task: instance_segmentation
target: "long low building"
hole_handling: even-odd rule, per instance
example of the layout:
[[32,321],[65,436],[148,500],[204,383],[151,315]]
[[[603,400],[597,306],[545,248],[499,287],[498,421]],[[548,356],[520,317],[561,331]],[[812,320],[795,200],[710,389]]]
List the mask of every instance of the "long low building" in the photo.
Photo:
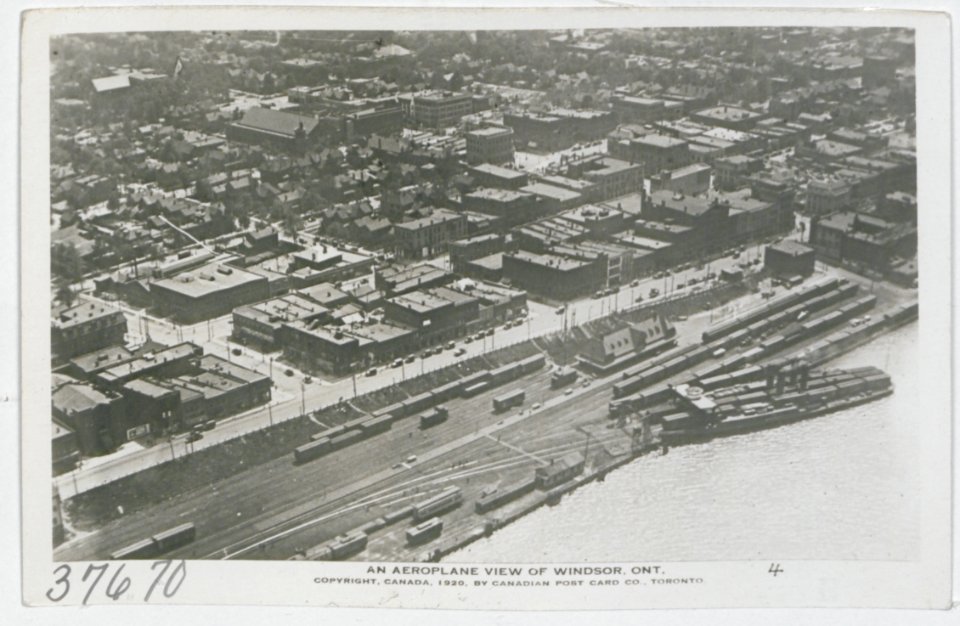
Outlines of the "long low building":
[[122,390],[128,409],[138,415],[140,420],[151,430],[145,432],[177,432],[207,421],[222,419],[270,401],[272,381],[269,377],[213,355],[206,355],[197,360],[190,371],[175,377],[163,378],[148,377],[131,381],[125,384]]
[[229,313],[236,306],[268,298],[270,291],[267,277],[219,262],[215,262],[150,284],[150,291],[154,304],[162,315],[171,317],[182,323],[194,323]]
[[255,107],[246,111],[241,119],[228,125],[226,132],[228,140],[261,145],[270,145],[288,150],[306,146],[316,133],[319,121],[313,117],[269,109]]
[[96,456],[112,452],[126,442],[172,435],[202,422],[221,419],[268,402],[271,396],[272,381],[269,377],[213,355],[204,355],[198,346],[187,343],[128,359],[115,365],[88,382],[57,374],[54,378],[54,390],[52,402],[53,418],[70,430],[77,449],[82,456]]
[[300,320],[283,326],[281,330],[281,341],[284,347],[284,357],[308,371],[317,370],[336,375],[348,374],[373,364],[406,355],[416,349],[418,336],[414,330],[393,324],[382,323],[368,324],[353,324],[345,326],[333,326]]
[[595,261],[586,261],[548,253],[537,253],[524,250],[503,254],[503,276],[511,285],[552,298],[564,300],[592,293],[605,282],[605,269],[602,263]]
[[262,347],[268,350],[276,349],[279,344],[279,331],[283,324],[298,320],[312,321],[317,320],[332,321],[330,309],[308,297],[297,293],[291,293],[257,303],[236,308],[233,312],[233,338],[242,343],[247,343]]
[[420,346],[453,339],[466,333],[469,326],[479,318],[480,301],[471,295],[446,287],[439,287],[414,291],[388,299],[384,303],[385,320],[417,330]]

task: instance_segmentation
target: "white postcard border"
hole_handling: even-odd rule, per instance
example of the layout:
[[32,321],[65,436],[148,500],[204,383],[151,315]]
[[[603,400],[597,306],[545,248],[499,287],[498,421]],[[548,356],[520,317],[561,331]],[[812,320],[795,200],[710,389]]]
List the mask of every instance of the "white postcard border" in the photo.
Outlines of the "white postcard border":
[[475,9],[439,10],[393,9],[389,14],[371,9],[260,9],[249,7],[227,10],[185,8],[169,9],[37,11],[26,15],[22,53],[21,248],[22,487],[24,600],[31,604],[49,604],[45,594],[55,580],[50,537],[49,354],[49,155],[47,147],[49,61],[48,36],[55,33],[130,30],[214,29],[221,30],[302,28],[315,23],[318,29],[356,28],[375,29],[377,20],[390,29],[483,28],[534,28],[723,25],[892,25],[917,28],[917,79],[918,203],[921,208],[919,261],[921,272],[919,343],[923,356],[922,405],[917,416],[943,415],[943,420],[918,420],[922,445],[931,453],[920,460],[924,480],[921,553],[917,562],[801,562],[789,564],[797,576],[787,584],[756,571],[768,566],[750,562],[662,564],[713,581],[699,589],[658,586],[642,593],[597,588],[571,594],[532,588],[469,589],[431,587],[428,595],[411,588],[351,586],[316,586],[315,576],[359,576],[371,563],[190,562],[190,581],[173,601],[194,604],[299,604],[351,606],[518,609],[631,608],[754,606],[831,606],[945,607],[950,598],[951,414],[950,394],[951,302],[951,186],[950,102],[947,76],[951,76],[949,22],[942,13],[898,12],[590,9]]

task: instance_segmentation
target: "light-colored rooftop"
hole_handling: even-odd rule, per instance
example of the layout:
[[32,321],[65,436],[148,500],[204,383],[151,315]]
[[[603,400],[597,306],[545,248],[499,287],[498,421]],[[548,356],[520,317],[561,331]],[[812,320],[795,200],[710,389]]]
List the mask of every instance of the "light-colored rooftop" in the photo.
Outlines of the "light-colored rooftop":
[[194,298],[205,296],[258,281],[265,281],[263,277],[242,269],[219,263],[213,263],[179,274],[172,278],[163,279],[155,282],[154,286],[164,288]]

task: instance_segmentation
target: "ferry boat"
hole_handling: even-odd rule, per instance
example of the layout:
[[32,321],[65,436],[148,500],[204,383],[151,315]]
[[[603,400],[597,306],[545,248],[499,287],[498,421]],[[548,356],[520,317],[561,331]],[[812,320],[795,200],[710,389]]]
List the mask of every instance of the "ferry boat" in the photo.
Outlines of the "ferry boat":
[[689,383],[672,387],[673,397],[668,404],[669,410],[651,411],[660,429],[659,440],[665,446],[696,442],[772,428],[819,416],[874,401],[893,393],[893,384],[888,375],[874,367],[812,372],[802,363],[786,371],[766,370],[762,379],[708,390]]

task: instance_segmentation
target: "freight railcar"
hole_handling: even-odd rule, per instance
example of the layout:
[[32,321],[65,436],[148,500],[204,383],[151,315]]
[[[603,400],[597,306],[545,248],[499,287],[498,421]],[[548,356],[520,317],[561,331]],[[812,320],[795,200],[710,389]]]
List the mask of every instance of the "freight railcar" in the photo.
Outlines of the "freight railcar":
[[412,516],[413,520],[417,522],[421,522],[461,506],[463,499],[462,490],[458,487],[452,486],[445,489],[436,495],[413,505]]

